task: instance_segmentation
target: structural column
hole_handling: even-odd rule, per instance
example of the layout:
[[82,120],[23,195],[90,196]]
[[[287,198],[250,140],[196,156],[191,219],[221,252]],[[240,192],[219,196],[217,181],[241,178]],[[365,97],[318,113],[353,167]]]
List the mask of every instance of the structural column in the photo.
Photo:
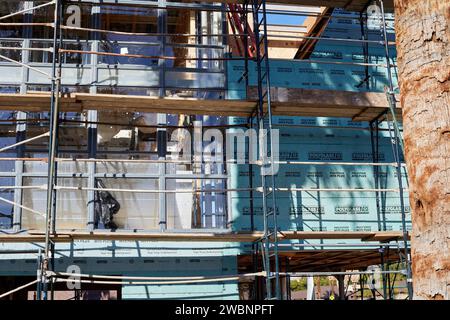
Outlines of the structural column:
[[[17,124],[16,127],[16,143],[26,139],[26,126],[27,114],[19,110],[16,115]],[[15,163],[15,186],[22,186],[23,182],[24,160],[17,160]],[[17,205],[15,205],[13,209],[13,230],[16,232],[20,230],[22,222],[22,208]],[[29,69],[26,67],[22,67],[22,76],[20,88],[20,94],[27,94],[27,85],[29,74]],[[30,47],[30,39],[32,36],[32,27],[28,26],[23,26],[23,38],[22,47],[26,48]],[[14,191],[14,203],[18,204],[22,204],[23,193],[21,188]],[[25,145],[17,146],[16,156],[19,158],[24,158]],[[21,62],[24,64],[29,64],[29,52],[24,50],[22,53],[22,58]],[[24,13],[23,23],[32,23],[32,16],[31,12]],[[33,7],[33,1],[28,1],[24,3],[24,8],[28,9]]]
[[346,294],[345,289],[345,276],[342,274],[340,274],[336,276],[336,278],[338,281],[339,299],[340,300],[345,300],[346,298],[345,299]]
[[315,300],[315,292],[314,277],[312,276],[308,276],[307,279],[307,293],[306,300]]

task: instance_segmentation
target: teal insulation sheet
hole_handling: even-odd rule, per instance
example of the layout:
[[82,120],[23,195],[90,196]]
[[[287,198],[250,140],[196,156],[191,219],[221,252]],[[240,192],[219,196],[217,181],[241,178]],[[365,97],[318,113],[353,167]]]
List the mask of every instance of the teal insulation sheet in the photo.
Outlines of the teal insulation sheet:
[[[354,122],[350,119],[277,116],[273,118],[274,128],[279,130],[279,160],[318,162],[354,162],[356,165],[280,165],[275,178],[277,188],[399,189],[397,172],[394,166],[375,167],[356,163],[373,162],[373,154],[369,124],[364,122]],[[368,39],[372,42],[367,45],[355,42],[319,40],[308,61],[270,59],[270,73],[271,87],[383,93],[389,84],[386,69],[385,49],[381,42],[383,38],[380,30],[368,30]],[[276,193],[276,209],[279,230],[328,231],[357,231],[402,230],[401,208],[399,192],[385,191],[292,191]],[[360,21],[348,19],[360,15],[337,10],[323,34],[323,38],[361,39]],[[252,230],[250,192],[231,192],[229,203],[232,229],[237,230]],[[246,86],[242,78],[244,64],[239,61],[229,61],[227,69],[228,75],[228,99],[246,99]],[[378,162],[395,162],[391,140],[394,131],[389,131],[386,123],[381,123],[378,138]],[[231,188],[246,188],[250,186],[249,164],[229,165]],[[254,192],[253,218],[255,230],[263,230],[261,193]],[[249,86],[257,86],[256,64],[252,61],[249,65]],[[261,186],[259,167],[254,164],[252,182],[254,187]],[[387,15],[389,41],[394,42],[393,16]],[[403,193],[408,230],[411,226],[408,199],[408,192]],[[390,63],[396,64],[395,46],[389,45]],[[228,124],[248,123],[246,118],[231,117]],[[403,188],[408,186],[405,168],[401,167]],[[393,86],[397,86],[396,68],[392,68]],[[370,63],[376,66],[352,65],[347,63]],[[367,49],[367,58],[363,55]]]
[[[240,249],[236,243],[176,242],[125,241],[75,241],[71,243],[57,243],[55,252],[54,271],[102,275],[153,277],[163,277],[170,281],[178,281],[177,277],[205,276],[210,277],[223,277],[237,274],[237,255]],[[122,284],[121,289],[121,299],[239,299],[238,281],[223,281],[219,280],[205,283],[153,284],[140,285],[132,284]],[[37,264],[37,251],[44,246],[39,243],[0,243],[0,276],[36,276]]]

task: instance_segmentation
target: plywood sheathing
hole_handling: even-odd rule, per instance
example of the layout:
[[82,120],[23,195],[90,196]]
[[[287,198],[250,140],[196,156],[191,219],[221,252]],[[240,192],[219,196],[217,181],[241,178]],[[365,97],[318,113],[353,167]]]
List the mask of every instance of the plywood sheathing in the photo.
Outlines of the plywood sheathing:
[[450,2],[439,0],[396,0],[395,4],[397,48],[400,90],[404,124],[405,157],[407,165],[413,230],[412,245],[412,262],[414,297],[418,299],[450,299],[450,92]]

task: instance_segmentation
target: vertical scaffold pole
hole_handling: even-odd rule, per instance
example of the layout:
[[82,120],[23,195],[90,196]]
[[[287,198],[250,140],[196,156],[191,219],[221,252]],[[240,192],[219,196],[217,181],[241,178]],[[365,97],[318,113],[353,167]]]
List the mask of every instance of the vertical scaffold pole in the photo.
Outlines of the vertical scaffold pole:
[[[157,122],[158,126],[157,131],[157,144],[158,160],[166,160],[167,152],[167,128],[163,126],[167,126],[167,114],[163,113],[157,113]],[[166,193],[163,192],[158,194],[158,205],[159,227],[161,233],[167,229],[167,200]],[[158,20],[157,29],[158,33],[163,34],[167,33],[167,19],[166,0],[159,0],[158,5],[160,9],[157,12]],[[166,59],[158,59],[159,75],[159,80],[160,86],[159,93],[159,97],[166,97]],[[159,173],[158,188],[161,190],[166,190],[166,174],[167,172],[166,163],[162,162],[158,164]],[[161,35],[158,39],[160,45],[159,50],[160,56],[166,56],[166,41],[167,37]]]
[[[249,37],[248,33],[252,30],[248,30],[248,18],[249,4],[248,0],[244,0],[241,18],[244,26],[244,46],[243,50],[244,58],[244,71],[239,81],[244,81],[246,91],[249,86],[249,40],[248,42]],[[250,227],[251,231],[255,231],[255,219],[254,190],[253,192],[254,184],[253,180],[254,170],[253,163],[249,161],[248,165],[249,171],[248,178],[250,191],[249,192],[249,209]],[[258,243],[252,243],[252,255],[253,271],[257,272],[259,267],[258,256]],[[252,293],[252,299],[256,301],[259,297],[259,277],[255,277]],[[249,130],[253,130],[253,114],[247,118]],[[250,161],[250,154],[253,142],[249,136],[249,140],[247,150],[248,158]],[[245,94],[245,99],[249,99],[247,90]]]
[[48,283],[47,272],[49,268],[49,261],[52,255],[52,247],[50,239],[50,235],[54,226],[53,221],[54,210],[55,192],[54,186],[55,180],[55,162],[57,143],[57,130],[59,114],[59,95],[61,79],[59,74],[57,74],[57,66],[59,62],[59,44],[60,20],[60,14],[61,0],[55,0],[54,9],[54,22],[53,45],[52,63],[51,84],[50,117],[50,129],[48,160],[48,172],[46,206],[45,231],[45,239],[44,258],[42,262],[43,295],[43,299],[47,301],[48,287]]
[[36,300],[41,300],[42,298],[42,274],[41,270],[42,262],[42,249],[40,248],[38,249],[37,264],[37,279],[38,281],[36,285]]
[[[379,162],[379,118],[377,118],[369,123],[370,128],[371,142],[372,156],[372,160],[375,164]],[[381,208],[380,201],[380,193],[375,191],[378,226],[378,231],[386,231],[386,222],[385,215]],[[382,275],[383,291],[383,298],[386,299],[387,295],[387,281],[386,275],[384,272],[386,266],[384,260],[384,247],[380,246],[379,250],[380,256],[381,270],[383,271]],[[376,189],[380,188],[379,173],[379,167],[374,165],[373,171],[375,186]]]
[[[386,67],[389,84],[388,101],[393,121],[394,131],[394,139],[390,140],[395,144],[394,152],[394,156],[397,164],[396,169],[399,191],[401,215],[402,223],[403,241],[406,260],[407,280],[408,297],[411,301],[413,297],[412,276],[410,255],[408,251],[408,234],[406,228],[406,216],[404,200],[403,184],[401,172],[401,167],[400,150],[403,149],[401,139],[400,132],[395,114],[396,103],[391,68],[389,48],[388,41],[387,30],[383,0],[379,0],[381,9],[382,23],[382,30],[384,39],[384,43],[386,59]],[[389,119],[387,119],[388,123]]]
[[258,92],[257,114],[259,134],[259,150],[261,165],[261,182],[262,204],[262,212],[264,223],[264,234],[261,240],[261,247],[263,258],[263,264],[266,275],[266,299],[281,299],[279,271],[278,244],[277,209],[276,205],[275,188],[274,156],[274,138],[272,126],[272,120],[268,48],[267,27],[266,4],[266,0],[252,0],[252,9],[256,47],[257,80]]

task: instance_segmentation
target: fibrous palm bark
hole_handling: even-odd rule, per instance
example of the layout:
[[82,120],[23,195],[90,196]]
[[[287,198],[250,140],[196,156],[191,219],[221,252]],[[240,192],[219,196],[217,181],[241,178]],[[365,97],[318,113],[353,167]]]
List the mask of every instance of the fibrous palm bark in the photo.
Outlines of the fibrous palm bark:
[[411,244],[414,297],[418,299],[450,299],[450,144],[450,95],[449,91],[450,61],[450,0],[395,0],[396,29],[400,90],[403,118],[405,153],[409,178],[409,192],[412,214],[413,227]]

